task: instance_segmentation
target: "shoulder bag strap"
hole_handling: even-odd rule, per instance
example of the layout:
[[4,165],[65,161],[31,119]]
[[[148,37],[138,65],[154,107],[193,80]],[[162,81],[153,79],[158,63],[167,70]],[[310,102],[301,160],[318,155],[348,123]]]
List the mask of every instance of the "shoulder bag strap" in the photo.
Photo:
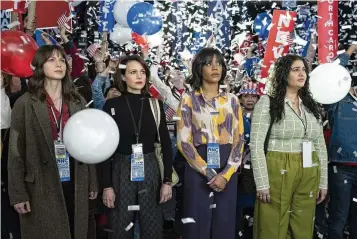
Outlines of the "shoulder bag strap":
[[154,118],[156,125],[157,132],[158,138],[159,143],[161,143],[160,135],[159,133],[160,117],[160,111],[159,104],[157,99],[150,98],[149,100],[151,109],[154,116]]

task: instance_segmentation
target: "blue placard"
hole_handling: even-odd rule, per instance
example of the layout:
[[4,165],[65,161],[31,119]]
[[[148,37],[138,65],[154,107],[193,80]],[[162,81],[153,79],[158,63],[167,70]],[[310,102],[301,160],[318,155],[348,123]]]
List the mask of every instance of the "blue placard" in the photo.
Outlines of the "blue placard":
[[231,11],[227,6],[228,1],[222,0],[210,0],[208,3],[208,9],[207,14],[209,18],[214,19],[218,22],[214,25],[211,23],[209,23],[211,31],[208,31],[206,37],[207,39],[213,34],[215,38],[216,42],[216,47],[221,50],[223,51],[225,48],[230,46],[230,25],[229,21],[230,19]]
[[11,12],[3,10],[0,11],[1,15],[1,31],[6,30],[8,30],[8,27],[7,27],[11,22]]
[[112,32],[114,28],[115,22],[113,11],[114,5],[116,1],[117,0],[108,0],[104,1],[101,1],[101,13],[100,18],[99,29],[98,27],[99,32]]
[[[44,41],[42,40],[41,35],[42,33],[46,33],[44,31],[36,29],[34,33],[35,35],[36,41],[39,47],[42,47],[40,46],[46,45]],[[57,42],[53,37],[48,34],[46,34],[46,35],[51,41],[54,46],[55,44],[56,46]]]

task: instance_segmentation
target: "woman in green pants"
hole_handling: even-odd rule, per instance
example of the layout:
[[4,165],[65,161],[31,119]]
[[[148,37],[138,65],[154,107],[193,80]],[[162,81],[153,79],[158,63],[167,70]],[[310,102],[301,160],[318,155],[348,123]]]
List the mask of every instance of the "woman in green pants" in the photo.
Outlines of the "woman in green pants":
[[312,98],[309,88],[308,64],[302,57],[295,55],[287,55],[279,59],[275,65],[269,96],[262,96],[254,110],[252,118],[251,137],[250,145],[252,157],[252,163],[257,192],[257,199],[255,207],[254,224],[254,239],[311,239],[313,234],[313,226],[316,203],[322,202],[327,194],[327,156],[321,121],[320,110],[317,104]]

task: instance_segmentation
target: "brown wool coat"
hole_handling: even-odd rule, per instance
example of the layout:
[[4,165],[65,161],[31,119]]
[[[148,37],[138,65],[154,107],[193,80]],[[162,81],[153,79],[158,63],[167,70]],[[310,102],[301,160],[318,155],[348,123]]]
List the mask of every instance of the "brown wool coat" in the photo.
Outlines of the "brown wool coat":
[[[10,135],[8,168],[9,178],[9,194],[12,205],[30,200],[31,212],[20,216],[21,229],[22,239],[71,239],[68,217],[64,197],[55,159],[52,131],[46,101],[42,101],[28,93],[27,93],[17,100],[12,112],[12,121]],[[93,191],[97,192],[97,179],[94,165],[81,164],[76,160],[74,164],[75,184],[75,239],[86,239],[88,226],[88,210],[89,192]],[[69,111],[71,115],[85,108],[85,100],[75,102],[69,102]]]

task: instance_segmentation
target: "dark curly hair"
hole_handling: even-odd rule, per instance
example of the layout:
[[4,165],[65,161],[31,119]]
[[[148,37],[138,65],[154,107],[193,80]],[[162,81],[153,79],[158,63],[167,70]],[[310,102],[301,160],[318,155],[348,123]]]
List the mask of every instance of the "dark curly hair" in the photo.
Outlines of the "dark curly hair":
[[275,116],[275,122],[281,121],[285,115],[284,104],[285,106],[285,97],[288,85],[288,77],[291,70],[291,67],[294,62],[299,60],[303,62],[305,69],[307,77],[304,87],[303,87],[298,91],[298,95],[301,99],[305,107],[308,111],[314,115],[316,119],[321,120],[321,111],[319,105],[315,102],[309,89],[309,68],[307,62],[303,57],[296,55],[287,55],[278,59],[278,60],[275,64],[273,76],[271,80],[272,85],[271,86],[270,94],[272,98],[271,111],[273,111]]
[[227,69],[223,55],[217,49],[213,48],[202,48],[196,55],[192,63],[192,72],[191,76],[188,77],[187,81],[191,86],[194,90],[199,90],[202,85],[203,76],[202,75],[202,69],[204,65],[210,62],[212,62],[213,57],[216,56],[217,60],[221,63],[222,67],[222,73],[221,78],[218,83],[220,85],[224,85],[224,81],[226,77],[227,71]]

